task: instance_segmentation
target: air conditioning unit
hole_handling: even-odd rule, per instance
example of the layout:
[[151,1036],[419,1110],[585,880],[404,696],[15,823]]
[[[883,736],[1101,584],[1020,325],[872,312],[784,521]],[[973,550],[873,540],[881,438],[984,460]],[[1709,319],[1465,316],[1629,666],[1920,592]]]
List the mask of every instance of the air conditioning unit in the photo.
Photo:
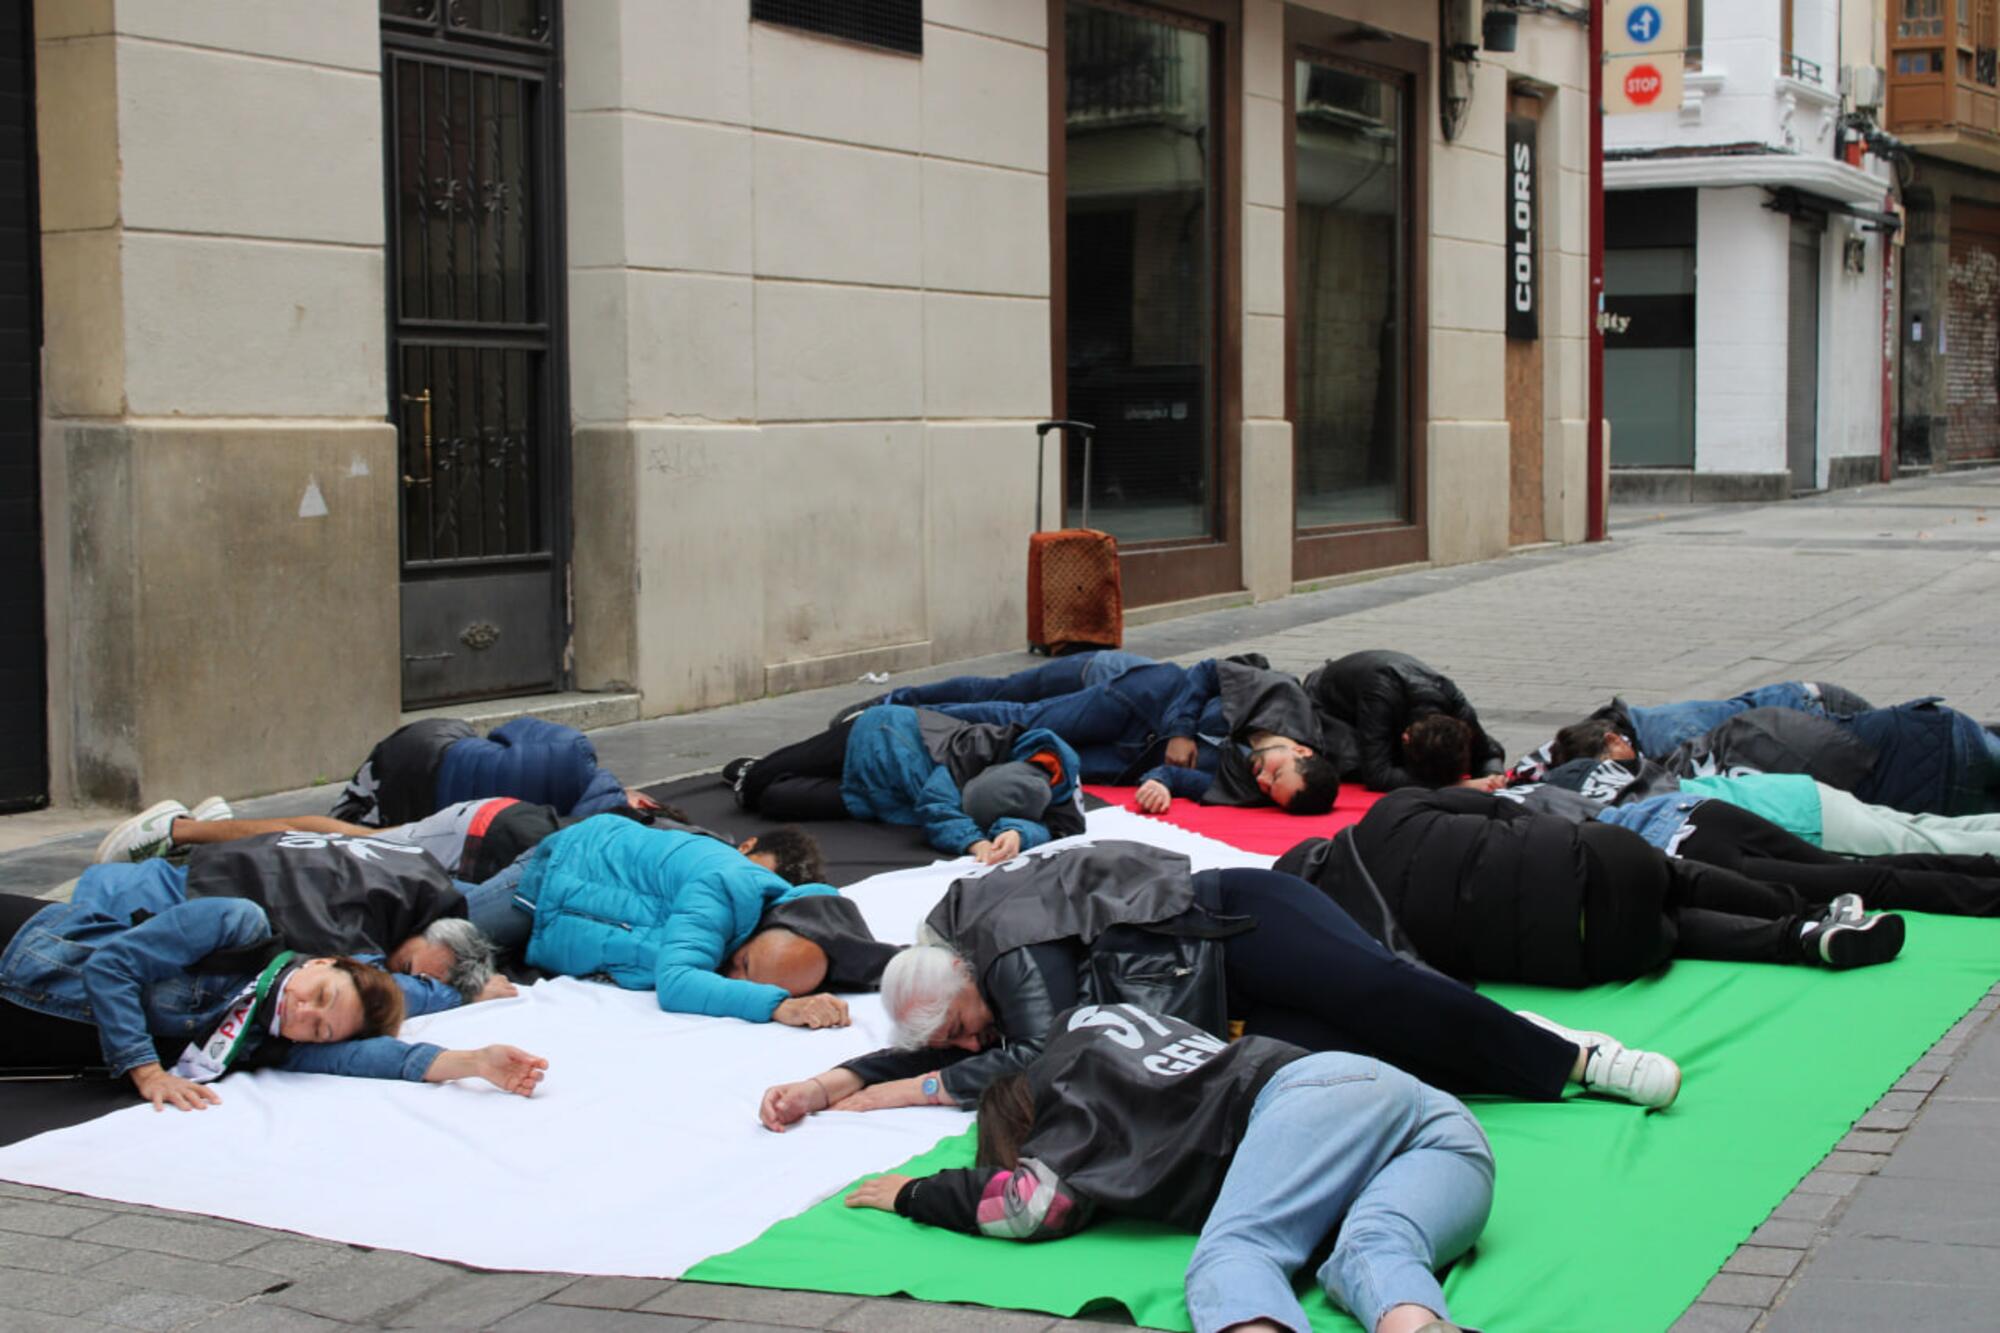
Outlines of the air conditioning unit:
[[1855,110],[1874,110],[1882,106],[1885,87],[1885,76],[1881,67],[1869,65],[1844,66],[1841,71],[1840,90]]

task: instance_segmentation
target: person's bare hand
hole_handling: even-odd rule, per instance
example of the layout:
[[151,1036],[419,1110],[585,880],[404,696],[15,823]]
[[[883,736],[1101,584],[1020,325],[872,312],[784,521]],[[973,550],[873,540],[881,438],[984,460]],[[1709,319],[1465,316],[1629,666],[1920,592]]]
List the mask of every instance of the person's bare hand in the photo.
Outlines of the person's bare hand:
[[1141,812],[1149,814],[1161,814],[1167,811],[1171,804],[1172,798],[1170,790],[1162,783],[1157,780],[1150,780],[1141,784],[1136,793],[1135,802]]
[[156,1063],[135,1068],[129,1074],[141,1098],[151,1103],[156,1111],[171,1105],[181,1110],[201,1110],[221,1102],[220,1094],[208,1086],[171,1074]]
[[503,975],[495,974],[485,985],[473,1002],[480,1002],[515,997],[519,994],[516,985]]
[[907,1176],[893,1173],[886,1173],[863,1182],[845,1198],[845,1205],[853,1208],[870,1207],[894,1213],[896,1197],[911,1178]]
[[1164,753],[1164,763],[1175,767],[1192,768],[1197,764],[1199,751],[1197,742],[1191,738],[1175,737],[1167,742]]
[[759,1119],[770,1131],[780,1132],[818,1110],[827,1109],[827,1089],[815,1079],[809,1079],[768,1088],[760,1101]]
[[473,1052],[474,1072],[497,1088],[521,1096],[531,1096],[542,1080],[548,1067],[548,1061],[511,1045],[493,1044]]
[[1012,859],[1020,853],[1021,837],[1018,831],[1009,829],[1003,832],[986,844],[983,852],[976,850],[979,844],[975,844],[974,854],[982,864],[998,864]]
[[1504,773],[1484,776],[1467,777],[1454,784],[1460,787],[1483,792],[1494,792],[1505,786],[1506,782]]
[[660,803],[649,795],[638,789],[626,788],[625,793],[626,804],[631,808],[643,812],[656,812],[662,809]]
[[813,1029],[848,1026],[850,1021],[847,1003],[838,997],[826,994],[817,994],[783,1000],[773,1013],[773,1020],[786,1025]]

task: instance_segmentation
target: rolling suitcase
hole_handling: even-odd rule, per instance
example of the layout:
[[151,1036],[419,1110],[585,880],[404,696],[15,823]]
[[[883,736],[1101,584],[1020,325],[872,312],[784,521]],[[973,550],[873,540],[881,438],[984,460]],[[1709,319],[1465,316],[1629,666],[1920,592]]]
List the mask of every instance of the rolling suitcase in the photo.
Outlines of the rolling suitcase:
[[[1087,527],[1093,425],[1075,421],[1045,421],[1036,426],[1038,447],[1036,529],[1029,542],[1027,593],[1027,634],[1030,651],[1054,656],[1085,649],[1122,646],[1122,596],[1116,540],[1110,534]],[[1082,527],[1043,532],[1042,491],[1045,435],[1052,430],[1080,433],[1084,444]]]

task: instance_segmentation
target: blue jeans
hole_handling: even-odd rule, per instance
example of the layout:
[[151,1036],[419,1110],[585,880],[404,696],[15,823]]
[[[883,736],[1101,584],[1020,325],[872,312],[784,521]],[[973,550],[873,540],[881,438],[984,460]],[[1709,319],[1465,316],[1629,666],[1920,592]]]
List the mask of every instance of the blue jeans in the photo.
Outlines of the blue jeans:
[[1494,1166],[1484,1134],[1462,1104],[1391,1066],[1346,1053],[1321,1053],[1284,1066],[1262,1090],[1192,1257],[1185,1283],[1186,1306],[1198,1333],[1262,1317],[1306,1333],[1311,1329],[1290,1279],[1334,1226],[1340,1228],[1332,1253],[1316,1274],[1330,1298],[1372,1331],[1386,1310],[1408,1302],[1449,1317],[1434,1270],[1467,1251],[1483,1229],[1491,1207]]
[[1700,737],[1730,717],[1753,708],[1780,707],[1825,715],[1816,689],[1805,682],[1791,681],[1757,687],[1728,699],[1685,701],[1649,707],[1627,706],[1635,735],[1628,738],[1642,756],[1662,759],[1684,741]]
[[532,850],[481,884],[455,883],[465,897],[471,923],[503,950],[518,950],[524,947],[532,931],[535,905],[534,898],[524,895],[521,882]]
[[1100,685],[1130,669],[1154,664],[1152,659],[1117,649],[1065,656],[1003,677],[960,676],[929,684],[903,687],[887,693],[882,702],[913,706],[993,702],[1034,703]]

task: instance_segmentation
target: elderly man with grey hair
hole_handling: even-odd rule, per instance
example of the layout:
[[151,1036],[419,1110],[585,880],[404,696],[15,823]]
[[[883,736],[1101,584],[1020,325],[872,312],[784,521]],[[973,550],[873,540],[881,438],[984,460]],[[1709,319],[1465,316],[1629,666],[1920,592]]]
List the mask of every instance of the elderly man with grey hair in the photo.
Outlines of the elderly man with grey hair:
[[776,1132],[821,1109],[868,1110],[927,1103],[971,1107],[993,1080],[1023,1071],[1042,1051],[1056,1016],[1075,1004],[1134,1004],[1224,1036],[1234,1025],[1315,1051],[1345,1051],[1374,1056],[1446,1091],[1557,1101],[1569,1085],[1651,1107],[1670,1105],[1679,1091],[1680,1069],[1664,1055],[1626,1047],[1606,1034],[1571,1030],[1534,1015],[1514,1013],[1456,981],[1393,954],[1310,884],[1286,874],[1245,868],[1193,872],[1186,857],[1142,844],[1110,841],[1023,860],[955,882],[925,922],[927,940],[892,959],[881,982],[884,1004],[895,1025],[895,1048],[851,1060],[808,1080],[768,1088],[759,1118]]
[[159,857],[133,863],[92,866],[78,881],[73,900],[108,915],[139,920],[189,900],[218,897],[253,900],[264,910],[274,934],[292,948],[318,955],[382,959],[418,1012],[516,994],[512,984],[494,972],[495,946],[466,919],[466,900],[438,862],[419,847],[380,839],[291,831],[196,847],[183,867]]

